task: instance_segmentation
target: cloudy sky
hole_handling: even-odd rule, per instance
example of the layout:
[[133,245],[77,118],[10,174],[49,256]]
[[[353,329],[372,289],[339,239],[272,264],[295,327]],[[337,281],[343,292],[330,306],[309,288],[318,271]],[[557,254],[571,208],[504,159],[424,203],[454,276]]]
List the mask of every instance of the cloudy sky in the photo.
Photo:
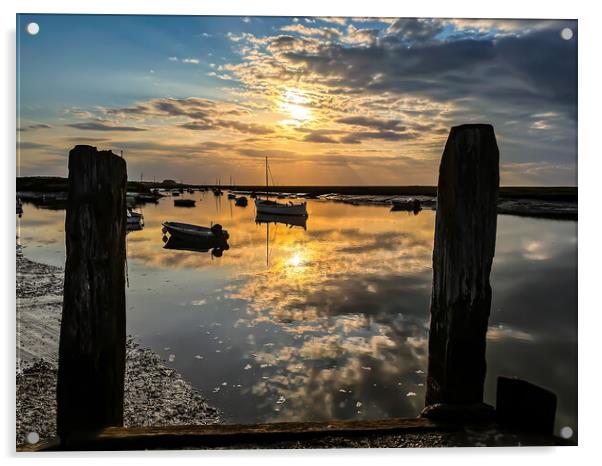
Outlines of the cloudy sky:
[[[18,104],[17,140],[20,175],[67,175],[67,151],[77,143],[94,145],[102,149],[123,150],[131,179],[171,178],[195,183],[235,180],[238,184],[263,182],[263,157],[268,154],[275,181],[279,184],[387,185],[436,184],[438,163],[450,126],[473,122],[493,123],[501,153],[501,179],[503,185],[576,185],[577,143],[577,21],[356,18],[21,15],[18,19]],[[37,35],[28,35],[26,25],[35,20],[41,28]]]

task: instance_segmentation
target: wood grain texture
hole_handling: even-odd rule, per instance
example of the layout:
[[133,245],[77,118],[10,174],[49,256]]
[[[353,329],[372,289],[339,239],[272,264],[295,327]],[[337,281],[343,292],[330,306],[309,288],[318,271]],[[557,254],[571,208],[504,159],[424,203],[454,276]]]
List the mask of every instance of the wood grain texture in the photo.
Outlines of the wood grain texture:
[[98,151],[92,146],[77,146],[69,153],[69,190],[65,223],[66,255],[63,310],[60,335],[57,395],[57,432],[65,442],[71,436],[109,426],[122,425],[125,360],[125,265],[126,191],[127,173],[125,160],[108,151]]
[[485,352],[485,340],[491,303],[490,273],[495,250],[499,180],[499,153],[493,126],[480,124],[452,127],[440,163],[433,258],[433,277],[430,312],[429,358],[426,399],[426,406],[438,403],[468,405],[482,402],[486,369]]

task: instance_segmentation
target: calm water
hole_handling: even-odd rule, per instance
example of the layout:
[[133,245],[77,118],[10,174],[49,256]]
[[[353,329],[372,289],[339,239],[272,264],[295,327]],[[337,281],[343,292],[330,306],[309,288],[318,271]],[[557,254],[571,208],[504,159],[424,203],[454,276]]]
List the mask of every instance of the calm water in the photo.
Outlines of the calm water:
[[[391,211],[383,206],[358,206],[322,201],[308,201],[307,229],[279,224],[256,224],[252,201],[247,208],[235,207],[233,201],[199,193],[182,196],[198,199],[196,208],[175,208],[171,197],[143,208],[146,228],[127,235],[129,286],[127,290],[127,330],[166,359],[170,365],[201,390],[210,403],[222,409],[227,421],[247,423],[283,420],[359,419],[416,416],[423,407],[427,364],[428,315],[434,212],[424,211],[417,215]],[[498,218],[497,250],[492,275],[493,303],[488,336],[486,401],[494,404],[497,375],[519,376],[554,391],[559,397],[557,428],[568,426],[577,431],[577,223],[502,216]],[[40,210],[27,203],[20,224],[20,240],[26,256],[34,260],[64,266],[64,210]],[[207,253],[164,249],[160,222],[166,220],[208,225],[219,221],[230,233],[229,249],[219,258]]]

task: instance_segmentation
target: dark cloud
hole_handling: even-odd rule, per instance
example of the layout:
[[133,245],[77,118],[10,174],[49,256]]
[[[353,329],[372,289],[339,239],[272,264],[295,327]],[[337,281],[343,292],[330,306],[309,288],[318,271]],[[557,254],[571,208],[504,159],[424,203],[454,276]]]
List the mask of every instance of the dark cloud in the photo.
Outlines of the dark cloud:
[[260,135],[270,134],[274,131],[266,126],[254,123],[246,123],[239,120],[223,119],[224,116],[230,118],[248,115],[248,110],[233,104],[213,101],[208,99],[196,98],[191,97],[186,99],[160,98],[150,100],[131,107],[104,109],[105,113],[122,117],[149,117],[172,118],[184,117],[191,120],[177,125],[181,128],[198,131],[217,130],[223,128],[231,129],[239,132]]
[[211,120],[209,119],[204,121],[192,121],[179,125],[179,127],[191,130],[199,131],[218,130],[221,128],[233,129],[239,132],[260,135],[264,135],[274,133],[273,129],[267,126],[253,123],[248,123],[232,120]]
[[386,120],[372,117],[358,116],[354,116],[350,117],[346,117],[335,120],[336,122],[350,125],[366,127],[378,130],[386,130],[405,131],[406,128],[403,126],[401,121],[396,119]]
[[50,129],[53,127],[47,124],[32,124],[25,127],[19,128],[16,130],[22,132],[29,131],[39,129]]
[[337,143],[338,141],[327,135],[316,132],[314,133],[310,133],[306,135],[303,139],[305,141],[319,143]]
[[[284,57],[294,66],[303,66],[315,79],[343,92],[352,94],[388,92],[421,96],[439,101],[452,101],[469,98],[474,100],[481,99],[508,108],[510,104],[530,113],[545,110],[557,110],[576,117],[576,75],[577,67],[576,40],[565,41],[560,37],[558,25],[554,22],[554,27],[539,29],[524,35],[509,35],[498,38],[419,42],[410,47],[382,42],[371,47],[336,44],[324,45],[316,54],[299,51],[285,53]],[[406,33],[423,39],[430,35],[410,28]]]
[[360,131],[351,133],[341,138],[340,142],[347,144],[358,144],[365,140],[373,140],[396,141],[409,140],[414,139],[418,136],[414,133],[406,133],[384,130],[376,132]]
[[400,18],[396,20],[387,28],[386,33],[409,41],[425,42],[434,39],[436,35],[442,32],[444,28],[444,23],[438,19],[412,18]]
[[186,99],[164,98],[159,98],[150,100],[131,107],[104,109],[107,114],[122,116],[140,116],[163,117],[174,117],[181,116],[193,119],[202,119],[208,117],[216,107],[216,102],[206,99],[191,97]]
[[115,125],[111,123],[106,122],[94,121],[89,122],[75,123],[67,124],[66,126],[80,130],[101,131],[130,131],[134,132],[145,131],[147,129],[138,127],[130,126],[125,126]]

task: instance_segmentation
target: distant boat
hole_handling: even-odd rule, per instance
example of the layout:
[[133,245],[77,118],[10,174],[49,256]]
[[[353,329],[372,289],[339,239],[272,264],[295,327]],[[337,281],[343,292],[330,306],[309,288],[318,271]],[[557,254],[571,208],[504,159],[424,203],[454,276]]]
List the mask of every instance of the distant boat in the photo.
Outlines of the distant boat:
[[236,198],[236,194],[232,193],[229,193],[227,196],[228,199],[234,199]]
[[174,202],[174,206],[181,207],[194,207],[196,202],[194,199],[175,199]]
[[130,209],[126,209],[126,213],[127,225],[129,227],[133,226],[134,227],[138,226],[143,228],[144,224],[144,218],[142,213],[135,212]]
[[221,238],[228,239],[229,235],[227,231],[222,229],[222,225],[218,224],[213,225],[210,227],[206,227],[183,223],[166,221],[162,223],[163,227],[163,233],[169,232],[172,236],[176,236],[186,238],[190,240],[199,239],[214,239]]
[[180,196],[180,192],[176,190],[172,191],[172,196]]
[[292,202],[285,204],[269,200],[268,165],[268,159],[267,156],[265,160],[266,194],[267,199],[256,199],[255,204],[258,214],[280,215],[307,216],[306,202],[296,204]]
[[396,199],[392,200],[392,210],[397,211],[409,211],[418,212],[422,209],[421,204],[419,200],[414,198],[409,198],[407,199]]
[[246,197],[245,196],[241,196],[236,198],[235,203],[236,206],[246,207],[248,205],[248,201]]
[[300,227],[306,230],[307,228],[307,216],[301,216],[295,215],[291,216],[283,215],[273,215],[267,214],[257,213],[255,220],[256,224],[269,223],[277,223],[284,224],[289,227]]

